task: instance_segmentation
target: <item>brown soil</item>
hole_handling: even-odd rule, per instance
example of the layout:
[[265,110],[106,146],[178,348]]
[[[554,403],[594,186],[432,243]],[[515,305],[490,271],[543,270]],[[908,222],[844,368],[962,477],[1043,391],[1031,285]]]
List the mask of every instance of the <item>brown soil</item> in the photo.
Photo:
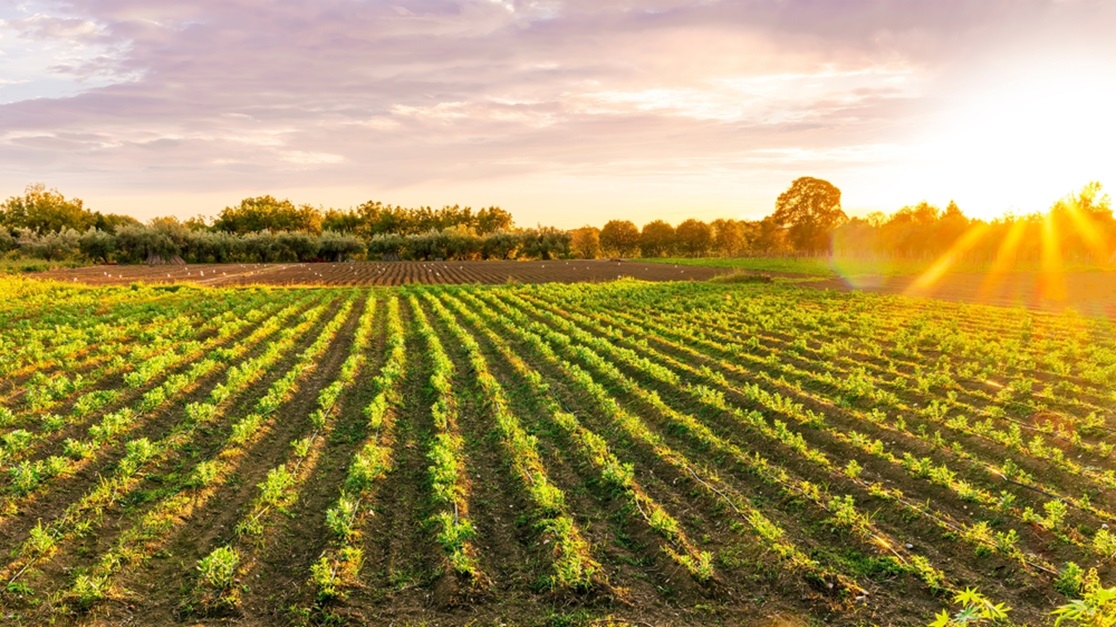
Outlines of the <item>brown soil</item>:
[[[128,591],[127,602],[96,609],[89,617],[110,623],[165,624],[173,621],[182,609],[183,599],[181,595],[193,578],[197,561],[231,534],[238,517],[257,490],[256,485],[289,449],[288,442],[299,436],[307,421],[295,419],[308,416],[316,400],[317,390],[331,380],[344,357],[345,350],[334,350],[299,386],[299,392],[279,409],[278,414],[292,419],[278,421],[251,449],[216,495],[191,514],[185,527],[174,530],[164,543],[148,545],[156,558],[119,574],[117,580],[121,588]],[[288,354],[268,370],[264,377],[246,391],[225,414],[224,425],[247,413],[261,394],[290,367],[296,355],[309,345],[340,306],[340,299],[334,299],[322,317]],[[220,450],[227,431],[223,426],[206,428],[192,445],[190,460],[176,460],[179,468],[188,468],[201,459],[210,459]],[[102,551],[123,528],[106,528],[96,535]],[[335,344],[346,342],[359,313],[359,306],[350,315]],[[128,524],[138,517],[134,514],[116,521]]]
[[[734,271],[730,269],[614,260],[550,260],[544,261],[339,262],[335,263],[242,264],[92,266],[55,270],[32,275],[43,278],[89,284],[169,283],[184,282],[211,286],[264,285],[386,286],[412,284],[470,284],[599,282],[627,278],[652,281],[703,280]],[[951,272],[928,284],[920,284],[917,276],[878,276],[836,277],[805,281],[799,284],[820,289],[853,290],[929,297],[946,300],[1054,311],[1070,308],[1087,315],[1116,317],[1116,271],[1094,271],[1050,275],[1036,272],[1014,272],[992,275]],[[802,275],[781,275],[788,279],[802,279]]]
[[401,382],[402,406],[391,409],[394,427],[386,431],[394,445],[392,455],[393,467],[378,483],[370,502],[362,531],[365,556],[361,574],[363,586],[351,592],[348,598],[319,609],[323,623],[330,620],[353,624],[369,624],[380,621],[412,620],[425,614],[430,600],[430,590],[438,567],[439,549],[424,523],[431,513],[426,492],[429,486],[424,444],[433,430],[429,395],[425,392],[430,370],[422,339],[414,332],[409,320],[404,319],[407,351],[416,357],[407,360],[406,370]]
[[601,282],[627,277],[652,281],[679,280],[705,280],[730,270],[644,262],[597,260],[551,260],[547,261],[478,261],[255,264],[214,264],[183,266],[93,266],[44,272],[33,276],[58,280],[91,284],[128,284],[133,282],[162,283],[184,282],[213,286],[252,285],[284,285],[385,286],[411,284],[479,284],[571,282]]

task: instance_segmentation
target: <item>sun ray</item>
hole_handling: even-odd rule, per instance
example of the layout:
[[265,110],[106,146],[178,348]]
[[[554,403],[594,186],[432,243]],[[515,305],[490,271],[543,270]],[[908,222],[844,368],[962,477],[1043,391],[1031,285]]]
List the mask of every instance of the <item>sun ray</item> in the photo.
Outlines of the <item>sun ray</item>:
[[980,299],[985,301],[1000,284],[1003,277],[1015,264],[1013,257],[1017,251],[1027,228],[1027,223],[1022,220],[1016,220],[1012,224],[997,250],[996,257],[980,286]]
[[921,293],[933,287],[943,275],[949,271],[957,261],[960,256],[975,247],[984,237],[988,232],[990,227],[987,223],[977,222],[969,227],[967,231],[955,241],[951,248],[942,255],[924,272],[904,290],[904,294],[911,295]]
[[1041,256],[1039,277],[1036,286],[1036,298],[1040,301],[1044,300],[1061,301],[1066,300],[1066,289],[1060,239],[1057,226],[1055,212],[1049,212],[1044,216],[1042,224]]
[[1070,198],[1058,205],[1064,209],[1066,214],[1070,219],[1075,231],[1079,235],[1093,257],[1093,261],[1099,264],[1105,264],[1109,261],[1107,247],[1096,223],[1082,209],[1076,198]]

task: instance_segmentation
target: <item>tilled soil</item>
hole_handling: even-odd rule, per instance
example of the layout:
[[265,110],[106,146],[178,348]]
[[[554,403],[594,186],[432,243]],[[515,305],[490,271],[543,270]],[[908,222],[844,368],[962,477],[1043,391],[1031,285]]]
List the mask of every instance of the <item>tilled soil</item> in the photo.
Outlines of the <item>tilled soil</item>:
[[652,281],[688,280],[706,280],[730,269],[697,267],[669,264],[603,260],[551,260],[547,261],[481,261],[306,263],[276,264],[241,264],[93,266],[52,271],[34,275],[39,277],[93,284],[126,284],[138,281],[153,283],[187,282],[210,286],[267,285],[389,286],[411,284],[479,284],[573,282],[597,282],[628,278]]
[[[184,282],[213,286],[255,285],[386,286],[413,284],[471,284],[600,282],[628,278],[652,281],[702,281],[734,271],[728,268],[714,268],[633,261],[599,260],[551,260],[545,261],[348,262],[328,263],[93,266],[56,270],[33,275],[43,278],[97,285]],[[1053,311],[1069,308],[1090,316],[1116,317],[1116,272],[1097,271],[1060,273],[1016,272],[994,274],[950,273],[928,282],[918,276],[882,276],[830,277],[802,281],[799,285],[821,289],[854,290],[928,297],[955,301]],[[803,279],[801,275],[780,275],[787,280]]]

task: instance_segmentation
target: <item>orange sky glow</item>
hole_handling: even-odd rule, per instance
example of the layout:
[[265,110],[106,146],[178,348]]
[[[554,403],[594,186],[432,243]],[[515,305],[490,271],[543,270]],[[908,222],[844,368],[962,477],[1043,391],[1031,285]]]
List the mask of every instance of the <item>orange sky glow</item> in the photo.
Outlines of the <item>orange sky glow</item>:
[[1093,0],[915,0],[763,1],[669,0],[317,0],[148,3],[140,0],[28,1],[0,8],[0,197],[12,196],[34,181],[84,199],[90,209],[140,216],[213,214],[245,197],[266,194],[343,209],[371,199],[399,205],[497,205],[512,212],[518,224],[574,227],[620,217],[635,221],[762,217],[772,212],[775,198],[801,175],[827,179],[842,189],[846,213],[888,212],[925,200],[942,207],[953,198],[967,215],[983,218],[1040,211],[1092,180],[1116,186],[1116,125],[1110,112],[1116,91],[1116,3]]

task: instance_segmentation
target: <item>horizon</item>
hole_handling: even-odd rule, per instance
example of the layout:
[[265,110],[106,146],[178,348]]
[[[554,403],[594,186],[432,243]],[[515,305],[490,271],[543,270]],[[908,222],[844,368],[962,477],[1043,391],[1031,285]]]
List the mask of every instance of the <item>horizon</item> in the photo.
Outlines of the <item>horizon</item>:
[[659,0],[653,3],[411,0],[398,2],[298,1],[264,9],[252,4],[191,2],[159,7],[132,0],[104,0],[75,6],[35,0],[0,10],[0,189],[6,198],[37,182],[83,200],[91,210],[137,217],[215,215],[241,198],[269,195],[315,206],[349,208],[371,199],[398,206],[500,206],[521,225],[598,226],[606,220],[759,219],[772,213],[776,197],[801,175],[826,179],[839,188],[849,217],[928,202],[942,208],[953,199],[967,216],[984,220],[1039,212],[1088,183],[1116,181],[1116,161],[1105,155],[1116,142],[1116,126],[1104,108],[1114,89],[1098,79],[1116,71],[1116,43],[1105,35],[1116,19],[1116,6],[1093,0],[919,3],[695,2]]

